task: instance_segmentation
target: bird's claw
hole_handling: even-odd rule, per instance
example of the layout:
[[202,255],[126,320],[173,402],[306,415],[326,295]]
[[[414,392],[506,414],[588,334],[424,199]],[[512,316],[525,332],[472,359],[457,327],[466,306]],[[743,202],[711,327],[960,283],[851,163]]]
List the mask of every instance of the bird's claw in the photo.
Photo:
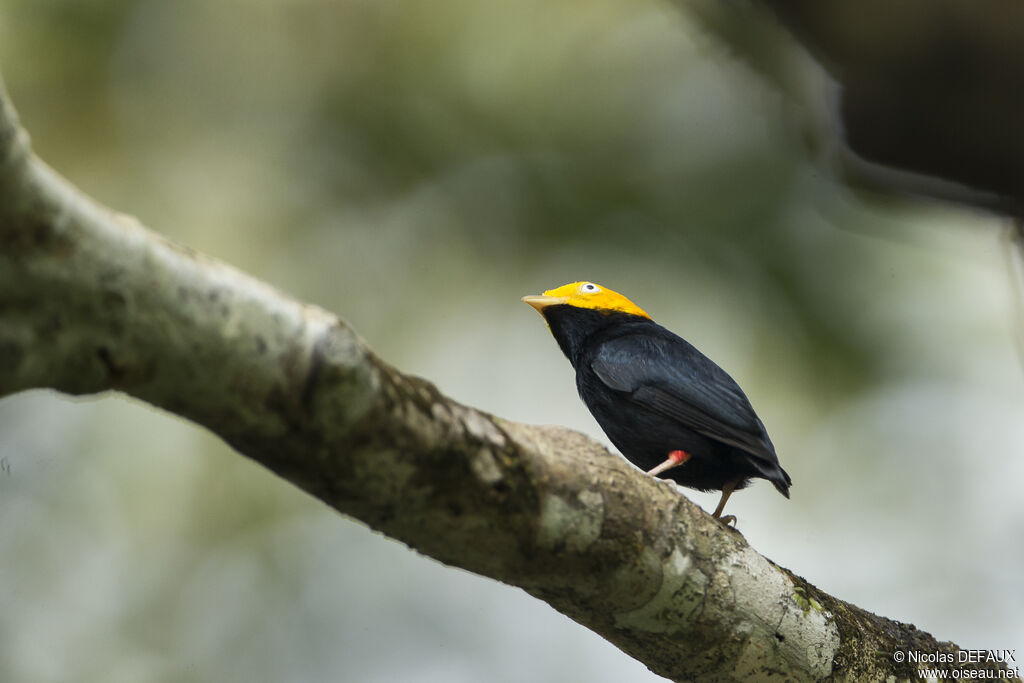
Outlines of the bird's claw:
[[720,517],[716,518],[719,522],[728,528],[732,529],[736,529],[737,520],[734,515],[727,515]]

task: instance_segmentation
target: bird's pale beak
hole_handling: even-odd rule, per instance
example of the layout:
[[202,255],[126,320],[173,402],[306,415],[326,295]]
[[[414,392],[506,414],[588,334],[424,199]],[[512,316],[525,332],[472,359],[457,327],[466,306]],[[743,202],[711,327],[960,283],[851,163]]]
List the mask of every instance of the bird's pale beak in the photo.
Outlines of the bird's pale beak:
[[543,295],[530,295],[522,297],[522,301],[528,304],[534,308],[539,312],[548,307],[553,305],[564,304],[568,300],[564,297],[559,297]]

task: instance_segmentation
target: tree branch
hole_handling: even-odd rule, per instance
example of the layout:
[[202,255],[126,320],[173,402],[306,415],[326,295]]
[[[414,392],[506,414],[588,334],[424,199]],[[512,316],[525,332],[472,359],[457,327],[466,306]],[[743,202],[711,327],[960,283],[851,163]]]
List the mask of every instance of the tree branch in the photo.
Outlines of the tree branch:
[[119,390],[207,427],[240,452],[337,509],[436,559],[520,587],[601,635],[660,674],[675,680],[745,680],[767,678],[870,680],[915,677],[911,664],[895,665],[891,653],[910,650],[955,653],[956,647],[828,596],[753,551],[739,534],[725,530],[669,483],[643,476],[584,436],[562,428],[520,425],[491,416],[444,397],[427,381],[402,374],[377,357],[347,325],[325,310],[298,302],[227,265],[178,246],[90,200],[31,154],[28,141],[0,82],[0,396],[33,387],[48,387],[74,395]]

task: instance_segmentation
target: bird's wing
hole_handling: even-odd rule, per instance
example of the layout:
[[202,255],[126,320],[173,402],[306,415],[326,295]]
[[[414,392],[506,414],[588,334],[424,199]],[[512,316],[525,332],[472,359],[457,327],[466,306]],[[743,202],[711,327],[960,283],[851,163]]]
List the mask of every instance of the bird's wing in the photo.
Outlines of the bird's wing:
[[777,462],[773,447],[762,424],[741,389],[728,374],[686,341],[678,337],[664,338],[645,335],[630,335],[603,342],[593,357],[591,367],[601,381],[610,388],[627,394],[631,400],[710,438],[737,448],[773,463]]

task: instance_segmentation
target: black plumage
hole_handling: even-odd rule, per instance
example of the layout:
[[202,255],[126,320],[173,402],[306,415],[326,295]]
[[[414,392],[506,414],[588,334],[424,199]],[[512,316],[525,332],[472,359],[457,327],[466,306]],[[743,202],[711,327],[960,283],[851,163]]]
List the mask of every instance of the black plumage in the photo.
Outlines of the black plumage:
[[[559,345],[575,369],[579,395],[611,441],[629,461],[647,472],[661,464],[660,475],[697,490],[723,490],[723,498],[714,516],[718,517],[731,491],[746,487],[752,478],[768,479],[787,499],[791,478],[780,466],[772,442],[743,391],[727,373],[688,342],[656,323],[623,297],[607,290],[598,290],[623,300],[630,312],[597,308],[604,301],[574,298],[571,304],[547,296],[524,298],[542,313]],[[679,464],[665,462],[672,452],[686,452]]]

